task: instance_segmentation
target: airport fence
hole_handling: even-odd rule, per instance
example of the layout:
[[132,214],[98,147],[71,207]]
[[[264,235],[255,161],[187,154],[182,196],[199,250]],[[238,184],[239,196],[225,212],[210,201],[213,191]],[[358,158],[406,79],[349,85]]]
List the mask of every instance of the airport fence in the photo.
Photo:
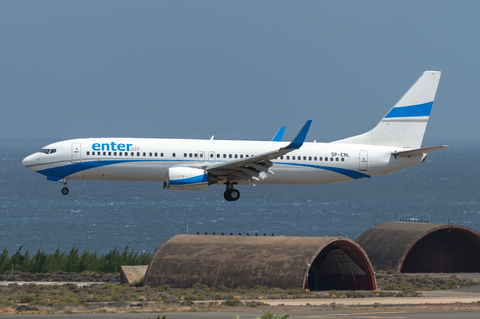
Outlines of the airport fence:
[[54,253],[47,253],[39,249],[33,256],[28,250],[23,251],[21,246],[14,255],[10,255],[6,247],[0,255],[0,273],[2,274],[12,270],[33,273],[53,273],[59,271],[78,273],[89,271],[103,273],[115,273],[120,271],[120,267],[124,265],[146,265],[150,262],[151,252],[143,252],[139,253],[132,250],[127,246],[123,251],[116,248],[102,255],[97,254],[97,252],[90,252],[86,250],[82,252],[75,246],[68,252],[61,252],[59,247]]

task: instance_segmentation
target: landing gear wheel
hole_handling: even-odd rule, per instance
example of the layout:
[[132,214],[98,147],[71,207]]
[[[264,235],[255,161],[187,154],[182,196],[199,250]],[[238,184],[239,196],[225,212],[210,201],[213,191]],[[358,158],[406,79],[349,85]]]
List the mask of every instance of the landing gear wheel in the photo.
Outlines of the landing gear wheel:
[[65,188],[62,188],[61,192],[63,195],[67,195],[69,193],[69,189],[67,187],[63,187]]
[[235,201],[239,199],[240,197],[240,193],[238,190],[231,188],[233,189],[227,189],[224,194],[224,196],[225,200],[230,201]]

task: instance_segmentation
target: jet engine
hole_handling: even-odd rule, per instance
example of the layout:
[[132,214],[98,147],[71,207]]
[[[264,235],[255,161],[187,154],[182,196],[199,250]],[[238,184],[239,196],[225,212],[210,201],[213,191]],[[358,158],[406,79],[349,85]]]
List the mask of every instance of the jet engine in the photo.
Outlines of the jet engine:
[[164,182],[163,187],[164,189],[187,190],[199,190],[208,188],[208,185],[214,184],[218,182],[218,177],[214,175],[208,174],[205,170],[196,168],[184,167],[170,167],[167,172],[167,181]]

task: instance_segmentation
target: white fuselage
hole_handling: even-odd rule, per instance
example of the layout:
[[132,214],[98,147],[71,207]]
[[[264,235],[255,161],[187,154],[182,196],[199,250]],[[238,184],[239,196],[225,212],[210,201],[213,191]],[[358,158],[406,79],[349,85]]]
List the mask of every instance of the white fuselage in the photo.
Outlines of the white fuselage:
[[[167,169],[176,166],[198,168],[204,168],[213,163],[225,162],[253,156],[284,147],[289,143],[284,142],[176,139],[132,138],[88,138],[63,141],[48,145],[44,149],[56,151],[49,154],[42,152],[35,153],[24,159],[23,164],[30,169],[46,176],[51,180],[73,179],[93,180],[167,181]],[[394,172],[406,167],[418,164],[424,159],[422,156],[396,157],[390,153],[401,150],[397,148],[371,145],[327,143],[304,143],[301,148],[271,161],[273,165],[270,169],[275,174],[265,174],[261,184],[323,184],[340,182]],[[248,184],[246,180],[240,180],[237,184]]]

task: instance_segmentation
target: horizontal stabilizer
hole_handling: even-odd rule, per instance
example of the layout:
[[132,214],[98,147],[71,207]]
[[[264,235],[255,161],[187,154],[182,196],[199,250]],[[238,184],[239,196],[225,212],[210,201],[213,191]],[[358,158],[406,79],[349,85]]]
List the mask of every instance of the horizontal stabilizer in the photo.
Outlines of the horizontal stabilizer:
[[394,152],[391,154],[395,156],[405,157],[419,155],[425,155],[431,152],[448,147],[448,145],[444,145],[442,146],[433,147],[417,149]]

